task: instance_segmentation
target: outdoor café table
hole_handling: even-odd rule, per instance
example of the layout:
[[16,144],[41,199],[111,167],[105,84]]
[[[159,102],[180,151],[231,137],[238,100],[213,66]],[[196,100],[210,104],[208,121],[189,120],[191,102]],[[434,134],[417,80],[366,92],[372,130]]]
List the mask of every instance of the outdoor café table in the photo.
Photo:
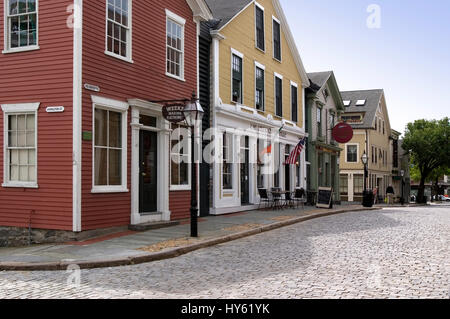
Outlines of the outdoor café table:
[[[272,197],[273,198],[275,197],[272,195],[278,195],[277,198],[278,196],[280,203],[282,199],[281,195],[282,196],[292,192],[289,191],[271,191]],[[281,202],[279,207],[282,208],[287,205],[286,204],[286,203],[283,205],[281,205]],[[275,206],[275,201],[274,204]]]

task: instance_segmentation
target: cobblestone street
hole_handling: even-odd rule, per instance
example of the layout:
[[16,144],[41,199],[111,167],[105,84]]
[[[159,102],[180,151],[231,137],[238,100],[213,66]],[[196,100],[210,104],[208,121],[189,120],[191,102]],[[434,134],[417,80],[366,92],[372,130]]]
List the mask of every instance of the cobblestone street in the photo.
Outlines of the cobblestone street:
[[77,287],[77,271],[59,272],[0,272],[0,298],[318,298],[450,298],[450,206],[432,206],[425,208],[391,208],[377,211],[349,213],[312,220],[299,224],[194,252],[174,259],[127,267],[84,270],[80,271],[80,283]]

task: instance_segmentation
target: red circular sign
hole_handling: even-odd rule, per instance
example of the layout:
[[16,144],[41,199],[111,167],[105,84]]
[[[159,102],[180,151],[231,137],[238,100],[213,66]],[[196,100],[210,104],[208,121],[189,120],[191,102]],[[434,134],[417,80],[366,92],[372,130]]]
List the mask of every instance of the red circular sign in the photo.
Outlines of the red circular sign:
[[344,144],[350,142],[353,137],[353,129],[349,124],[345,123],[338,123],[333,129],[332,134],[334,139],[339,143]]

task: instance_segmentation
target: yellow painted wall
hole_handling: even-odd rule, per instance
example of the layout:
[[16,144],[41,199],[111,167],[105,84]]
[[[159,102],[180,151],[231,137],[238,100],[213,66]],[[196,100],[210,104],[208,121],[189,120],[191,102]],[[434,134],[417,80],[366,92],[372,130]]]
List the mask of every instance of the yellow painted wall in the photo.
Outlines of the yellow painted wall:
[[291,93],[290,80],[298,84],[298,118],[297,125],[301,128],[303,123],[302,94],[302,85],[301,78],[282,28],[281,31],[282,63],[276,61],[273,57],[272,20],[272,15],[279,20],[272,4],[272,0],[262,0],[257,2],[264,7],[265,35],[265,53],[256,48],[255,15],[255,4],[252,4],[237,16],[226,26],[219,32],[226,38],[220,41],[220,46],[219,50],[220,58],[219,64],[220,84],[219,88],[222,101],[226,104],[233,104],[231,94],[232,75],[231,70],[231,47],[244,55],[243,64],[243,105],[250,107],[255,108],[255,61],[265,66],[265,112],[260,113],[264,115],[272,114],[276,120],[274,101],[274,72],[283,76],[283,118],[287,120],[291,120]]
[[346,163],[346,144],[340,144],[340,148],[344,149],[341,153],[340,158],[340,170],[361,170],[365,169],[361,161],[361,158],[364,152],[365,148],[365,133],[363,134],[358,134],[364,132],[364,130],[355,130],[354,135],[352,139],[348,144],[358,144],[359,146],[358,162],[356,163]]

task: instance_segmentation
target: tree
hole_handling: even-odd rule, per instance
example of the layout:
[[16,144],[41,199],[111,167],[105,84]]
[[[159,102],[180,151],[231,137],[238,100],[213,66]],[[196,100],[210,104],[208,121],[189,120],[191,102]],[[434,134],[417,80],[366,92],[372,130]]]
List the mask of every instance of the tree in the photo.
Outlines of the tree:
[[418,193],[418,202],[424,202],[425,182],[435,170],[441,167],[450,167],[450,122],[448,117],[438,121],[434,120],[430,121],[426,120],[418,120],[413,123],[409,123],[407,126],[402,146],[405,151],[411,151],[412,157],[412,162],[420,174],[420,181]]

